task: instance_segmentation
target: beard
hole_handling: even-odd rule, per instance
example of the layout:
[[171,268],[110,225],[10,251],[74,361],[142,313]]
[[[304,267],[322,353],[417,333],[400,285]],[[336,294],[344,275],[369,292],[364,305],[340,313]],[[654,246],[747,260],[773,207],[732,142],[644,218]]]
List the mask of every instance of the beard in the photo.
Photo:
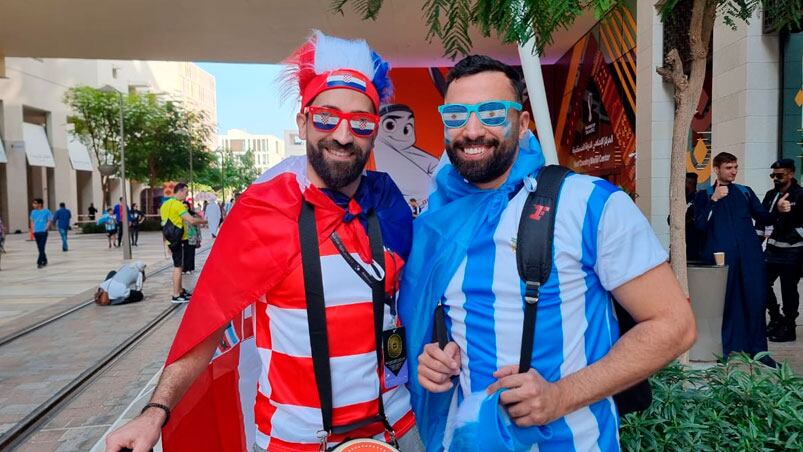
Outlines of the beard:
[[[312,167],[329,189],[338,190],[357,180],[362,173],[369,158],[369,151],[361,148],[353,143],[350,143],[344,146],[332,139],[321,139],[316,145],[307,140],[307,157]],[[324,148],[334,151],[342,151],[352,153],[355,157],[353,161],[349,162],[334,161],[326,158]]]
[[773,182],[774,186],[776,189],[780,189],[783,187],[784,183],[782,180],[774,179]]
[[[488,138],[472,140],[458,140],[446,145],[445,149],[452,164],[463,178],[474,184],[492,182],[504,174],[512,165],[517,155],[518,145],[519,126],[517,122],[512,124],[511,138],[501,142],[495,138]],[[461,156],[465,148],[473,146],[486,146],[492,148],[491,155],[481,160],[464,160]]]

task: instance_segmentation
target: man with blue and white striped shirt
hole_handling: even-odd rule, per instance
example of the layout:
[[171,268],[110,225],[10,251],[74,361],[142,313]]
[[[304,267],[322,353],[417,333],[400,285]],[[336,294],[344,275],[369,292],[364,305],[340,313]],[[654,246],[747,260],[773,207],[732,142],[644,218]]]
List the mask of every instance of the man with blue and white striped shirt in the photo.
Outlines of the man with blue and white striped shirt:
[[[486,56],[469,56],[457,64],[448,75],[445,104],[439,108],[445,128],[445,144],[449,159],[437,174],[428,210],[415,221],[413,246],[401,288],[400,310],[408,331],[408,356],[418,355],[417,381],[411,381],[412,403],[427,450],[470,450],[619,451],[619,418],[612,396],[652,374],[691,346],[696,335],[690,305],[666,262],[667,256],[643,215],[625,193],[602,179],[576,174],[568,176],[559,195],[555,219],[552,274],[541,287],[531,364],[528,373],[518,374],[524,314],[524,285],[518,274],[516,262],[516,235],[525,200],[544,161],[538,142],[529,130],[529,114],[522,109],[523,84],[517,71]],[[443,350],[431,342],[434,308],[442,304],[451,341]],[[639,324],[620,338],[611,293]],[[494,433],[499,442],[489,442]]]

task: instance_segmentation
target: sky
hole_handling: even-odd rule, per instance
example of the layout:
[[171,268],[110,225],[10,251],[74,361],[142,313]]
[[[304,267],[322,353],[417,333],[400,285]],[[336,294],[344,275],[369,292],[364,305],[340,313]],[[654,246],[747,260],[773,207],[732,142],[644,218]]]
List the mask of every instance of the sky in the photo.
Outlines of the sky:
[[296,102],[293,98],[281,102],[281,90],[276,79],[282,68],[278,65],[252,64],[203,63],[196,63],[216,78],[218,131],[221,135],[234,128],[243,129],[253,134],[271,134],[283,139],[285,130],[296,130],[295,115],[297,111]]

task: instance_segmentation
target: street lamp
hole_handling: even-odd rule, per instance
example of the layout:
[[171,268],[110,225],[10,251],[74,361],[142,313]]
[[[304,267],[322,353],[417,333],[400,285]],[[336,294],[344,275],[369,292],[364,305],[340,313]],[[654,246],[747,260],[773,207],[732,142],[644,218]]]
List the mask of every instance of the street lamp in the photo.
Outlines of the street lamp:
[[122,202],[120,208],[120,213],[122,224],[122,230],[123,256],[124,260],[132,260],[132,253],[129,233],[128,210],[128,201],[126,185],[125,152],[124,123],[124,103],[123,92],[109,85],[106,85],[99,89],[101,92],[112,93],[116,93],[119,98],[119,108],[120,112],[119,116],[120,130],[120,154],[121,164]]
[[225,199],[225,175],[224,171],[225,163],[225,158],[224,149],[218,147],[217,152],[219,152],[221,156],[221,195],[224,207],[226,202]]

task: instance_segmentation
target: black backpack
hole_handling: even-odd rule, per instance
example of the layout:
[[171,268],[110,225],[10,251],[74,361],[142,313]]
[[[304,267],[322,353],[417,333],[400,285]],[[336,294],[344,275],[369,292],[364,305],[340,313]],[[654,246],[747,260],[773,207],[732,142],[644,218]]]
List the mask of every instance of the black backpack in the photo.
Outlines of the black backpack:
[[[522,373],[529,370],[536,322],[536,305],[541,285],[545,283],[551,272],[554,229],[558,196],[565,177],[571,173],[570,169],[557,165],[550,165],[543,168],[538,176],[536,190],[529,193],[520,221],[516,242],[517,265],[520,277],[525,281],[525,313],[519,369]],[[652,400],[652,391],[648,380],[644,380],[613,396],[620,415],[647,410]],[[631,329],[636,323],[632,316],[613,298],[615,311],[619,322],[620,331],[622,335]]]
[[[525,281],[525,311],[519,369],[520,374],[526,372],[530,369],[536,321],[536,306],[541,285],[545,283],[551,272],[555,216],[558,196],[564,180],[571,171],[567,168],[556,165],[550,165],[543,168],[538,177],[536,191],[529,194],[520,220],[516,242],[517,265],[520,277]],[[646,410],[652,402],[652,391],[648,380],[644,380],[613,396],[620,416]],[[439,303],[434,314],[433,342],[438,342],[440,348],[444,348],[449,340],[443,305]],[[630,314],[614,300],[614,307],[618,319],[621,335],[630,330],[636,323]]]

